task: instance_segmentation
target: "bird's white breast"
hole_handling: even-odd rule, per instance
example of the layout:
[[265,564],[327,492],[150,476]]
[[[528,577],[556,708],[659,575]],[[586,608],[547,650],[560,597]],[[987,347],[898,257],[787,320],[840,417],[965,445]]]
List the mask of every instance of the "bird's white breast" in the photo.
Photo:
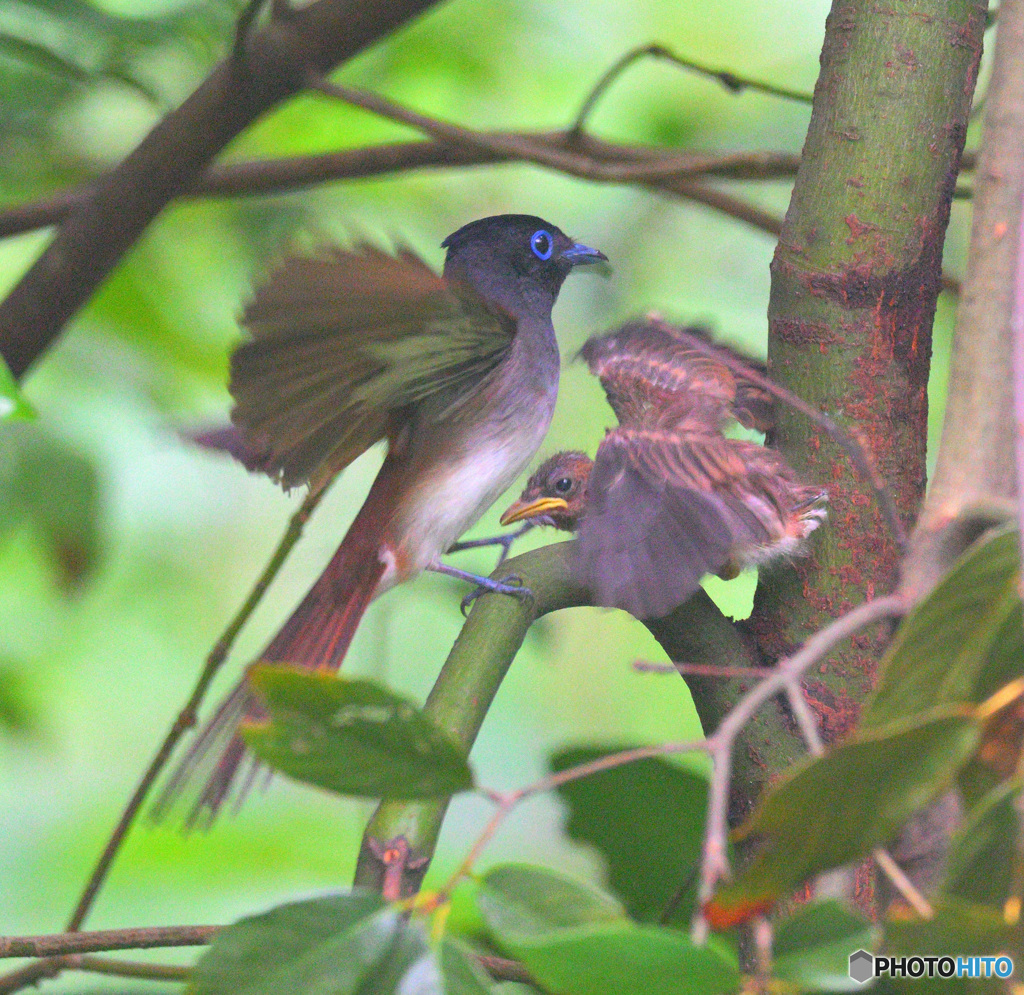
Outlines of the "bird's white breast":
[[483,432],[462,440],[452,458],[436,468],[418,483],[407,518],[415,523],[403,538],[402,546],[407,557],[406,567],[411,573],[424,569],[474,524],[509,487],[527,466],[540,445],[550,423],[551,411],[546,404],[539,409],[525,410],[512,432]]

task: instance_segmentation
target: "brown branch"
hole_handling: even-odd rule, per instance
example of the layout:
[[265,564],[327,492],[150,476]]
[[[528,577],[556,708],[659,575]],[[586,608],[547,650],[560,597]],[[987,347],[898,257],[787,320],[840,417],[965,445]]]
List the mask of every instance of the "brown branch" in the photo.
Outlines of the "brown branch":
[[192,183],[231,140],[259,116],[302,87],[309,69],[325,73],[433,5],[434,0],[315,0],[253,33],[244,45],[245,61],[224,60],[182,105],[164,118],[117,168],[99,180],[91,197],[68,215],[52,242],[0,307],[0,349],[15,376],[20,377],[53,340],[164,206]]
[[476,955],[477,961],[494,980],[520,982],[526,984],[535,984],[535,980],[521,963],[516,961],[493,955]]
[[[518,156],[478,145],[433,140],[393,143],[327,153],[215,165],[182,192],[182,197],[247,196],[281,193],[331,181],[381,176],[424,168],[455,168],[518,162]],[[628,164],[634,166],[636,182],[647,180],[651,188],[673,192],[674,183],[663,178],[671,172],[675,177],[768,180],[794,177],[800,157],[784,152],[734,152],[711,155],[638,145],[621,145],[586,136],[583,141],[588,157],[601,164]],[[59,223],[94,194],[93,183],[0,211],[0,238]],[[489,138],[549,147],[554,151],[576,152],[581,177],[594,180],[579,152],[580,144],[572,145],[568,132],[481,132]],[[769,225],[777,227],[778,219],[773,218]]]
[[0,958],[33,957],[46,957],[125,949],[144,949],[158,947],[193,946],[206,944],[221,927],[205,925],[138,928],[81,932],[75,931],[51,935],[16,937],[0,937]]

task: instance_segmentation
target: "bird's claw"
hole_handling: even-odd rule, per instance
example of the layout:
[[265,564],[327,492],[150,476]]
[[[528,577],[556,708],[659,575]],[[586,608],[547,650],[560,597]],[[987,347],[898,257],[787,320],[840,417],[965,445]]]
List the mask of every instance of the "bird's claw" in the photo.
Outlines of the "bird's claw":
[[524,600],[533,599],[532,590],[524,585],[522,578],[517,575],[509,575],[501,581],[488,581],[479,585],[462,599],[460,606],[463,616],[467,617],[470,609],[474,601],[483,594],[491,592],[504,594]]

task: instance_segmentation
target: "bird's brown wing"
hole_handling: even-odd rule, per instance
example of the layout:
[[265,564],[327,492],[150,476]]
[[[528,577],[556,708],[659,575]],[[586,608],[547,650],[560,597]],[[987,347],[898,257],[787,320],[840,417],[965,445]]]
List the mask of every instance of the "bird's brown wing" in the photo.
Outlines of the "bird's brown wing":
[[707,330],[694,327],[679,330],[658,320],[630,321],[615,332],[591,338],[580,351],[593,373],[599,377],[621,425],[628,428],[670,429],[682,420],[698,419],[713,428],[732,418],[747,426],[765,430],[771,425],[771,396],[716,357],[694,346],[695,341],[756,370],[759,365],[710,340]]
[[469,292],[455,292],[412,253],[403,250],[396,257],[366,246],[355,251],[325,250],[316,255],[289,257],[257,291],[241,320],[252,336],[232,355],[230,390],[236,402],[231,417],[250,443],[267,452],[266,471],[288,487],[308,481],[324,482],[379,440],[396,430],[403,409],[438,391],[450,392],[454,403],[462,392],[470,392],[504,356],[516,331],[512,318],[487,307]]
[[702,576],[722,570],[737,547],[762,544],[769,535],[757,512],[729,491],[729,486],[744,471],[731,442],[719,435],[681,436],[619,430],[610,432],[598,450],[588,485],[588,506],[579,530],[575,566],[580,582],[591,590],[599,604],[621,608],[640,618],[659,618],[687,600],[697,590]]

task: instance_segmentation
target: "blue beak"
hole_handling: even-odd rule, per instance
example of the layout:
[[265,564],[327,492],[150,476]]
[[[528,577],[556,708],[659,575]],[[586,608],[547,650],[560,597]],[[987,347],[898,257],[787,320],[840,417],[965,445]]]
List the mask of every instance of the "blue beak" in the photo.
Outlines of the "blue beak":
[[599,250],[587,246],[579,243],[575,243],[569,248],[561,253],[561,258],[568,260],[571,266],[585,265],[608,261],[606,256]]

